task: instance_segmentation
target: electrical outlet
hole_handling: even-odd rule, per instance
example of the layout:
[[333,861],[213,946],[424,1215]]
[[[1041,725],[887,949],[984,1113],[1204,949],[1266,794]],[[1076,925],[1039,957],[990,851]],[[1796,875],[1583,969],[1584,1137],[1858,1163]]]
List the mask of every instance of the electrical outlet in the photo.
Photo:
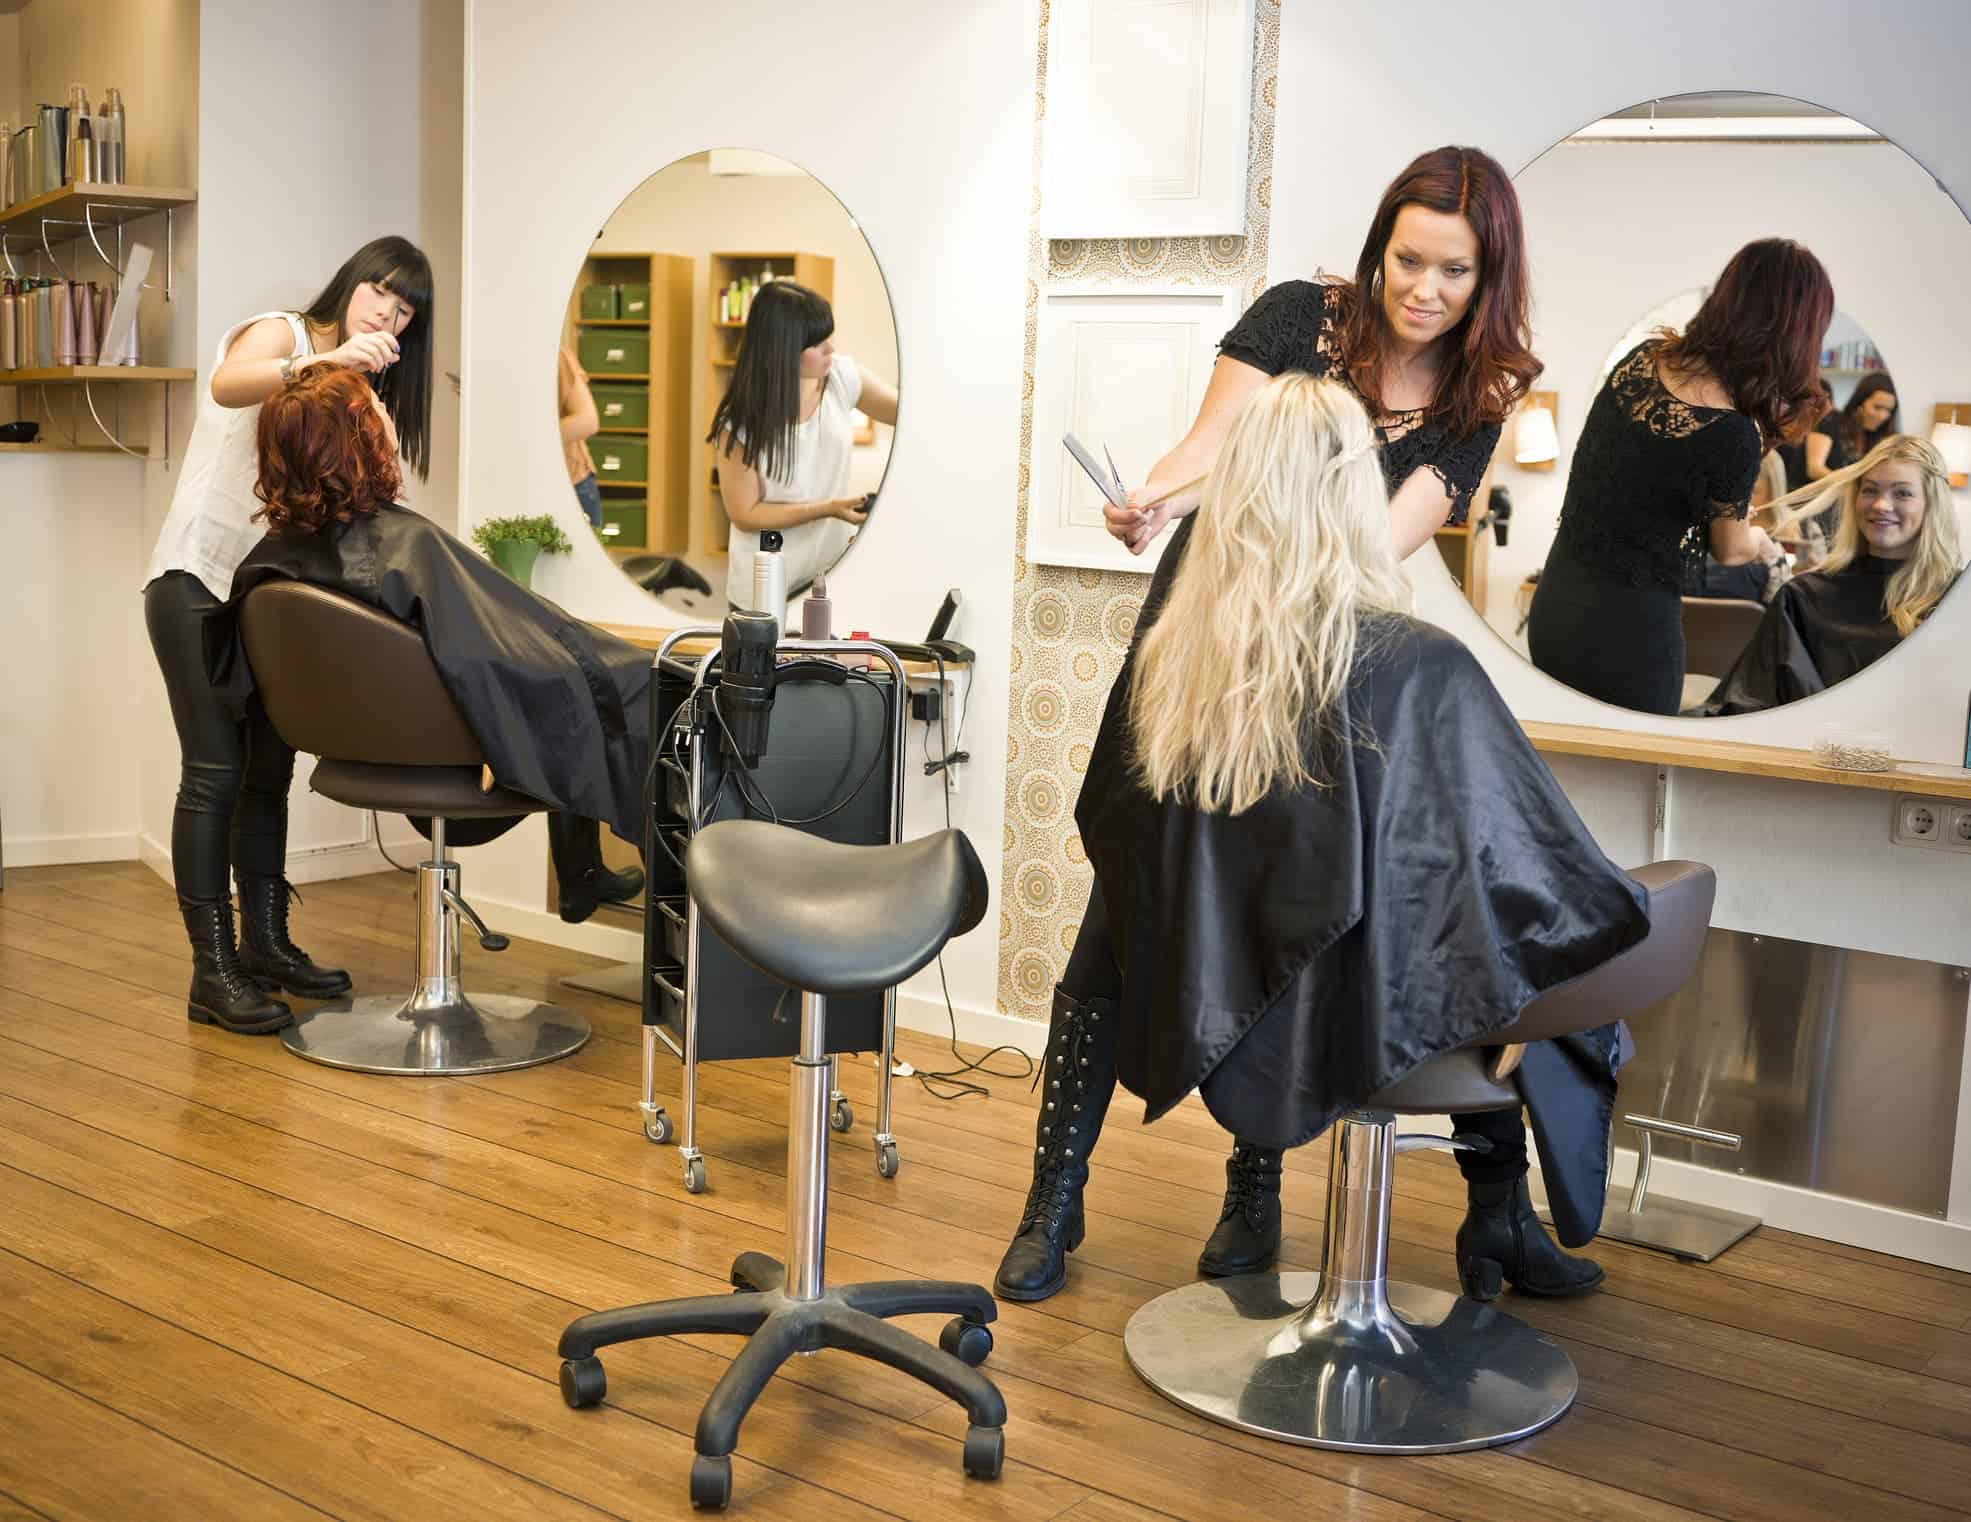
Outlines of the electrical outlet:
[[1943,822],[1940,808],[1924,799],[1904,797],[1898,800],[1894,836],[1903,843],[1918,844],[1936,843],[1940,838]]
[[1897,798],[1892,822],[1892,841],[1897,844],[1971,854],[1971,806],[1940,800],[1905,795]]

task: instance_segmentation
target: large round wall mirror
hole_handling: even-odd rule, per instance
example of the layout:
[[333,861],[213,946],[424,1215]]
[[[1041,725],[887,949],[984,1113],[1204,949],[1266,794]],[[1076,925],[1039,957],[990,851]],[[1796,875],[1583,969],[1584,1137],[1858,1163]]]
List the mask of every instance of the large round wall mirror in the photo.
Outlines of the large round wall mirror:
[[594,241],[569,291],[557,365],[559,422],[570,487],[605,550],[626,576],[676,612],[703,615],[752,604],[752,564],[763,530],[780,534],[786,594],[796,598],[848,554],[880,517],[875,504],[889,460],[898,405],[898,349],[893,311],[881,270],[856,221],[825,186],[788,161],[749,149],[715,149],[679,160],[648,177],[622,201]]
[[[1926,169],[1866,126],[1802,101],[1773,95],[1708,93],[1655,100],[1592,123],[1536,159],[1517,176],[1535,297],[1535,349],[1547,367],[1536,394],[1506,427],[1471,528],[1439,534],[1440,547],[1475,607],[1500,637],[1555,678],[1600,700],[1642,711],[1696,716],[1753,712],[1812,696],[1893,653],[1947,593],[1971,543],[1964,490],[1971,431],[1959,428],[1954,403],[1971,397],[1971,294],[1937,272],[1971,267],[1971,225]],[[1775,370],[1761,356],[1796,337],[1830,410],[1773,438],[1719,379],[1663,362],[1709,302],[1709,332],[1736,323],[1749,385]],[[1735,285],[1726,276],[1740,250],[1776,238],[1809,249],[1833,287],[1832,315],[1810,334],[1785,251],[1744,260]],[[1767,504],[1857,465],[1895,438],[1905,439],[1809,517]]]

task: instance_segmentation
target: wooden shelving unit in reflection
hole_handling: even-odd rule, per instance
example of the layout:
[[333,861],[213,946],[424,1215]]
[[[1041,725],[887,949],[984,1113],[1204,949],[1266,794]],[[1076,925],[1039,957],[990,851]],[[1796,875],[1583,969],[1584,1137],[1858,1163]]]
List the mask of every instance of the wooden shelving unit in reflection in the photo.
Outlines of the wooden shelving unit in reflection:
[[[646,394],[647,422],[639,427],[613,427],[607,419],[591,444],[605,448],[612,437],[647,445],[648,470],[613,480],[599,471],[605,526],[614,525],[621,531],[607,541],[610,553],[617,559],[649,553],[682,553],[690,537],[690,461],[694,457],[690,432],[692,260],[688,256],[648,251],[597,251],[585,260],[569,299],[563,342],[579,355],[581,335],[591,332],[649,335],[648,369],[616,371],[584,368],[591,386],[630,385]],[[637,319],[582,317],[581,288],[592,284],[649,286],[648,314]]]
[[[736,279],[756,279],[768,268],[776,279],[793,279],[833,303],[834,257],[782,248],[777,251],[723,251],[710,254],[705,316],[706,340],[701,363],[704,403],[697,437],[702,440],[711,427],[711,417],[731,381],[745,323],[725,320],[720,316],[722,292]],[[705,443],[702,458],[709,461],[701,477],[704,484],[693,483],[698,549],[710,553],[726,553],[730,528],[718,488],[717,449]]]

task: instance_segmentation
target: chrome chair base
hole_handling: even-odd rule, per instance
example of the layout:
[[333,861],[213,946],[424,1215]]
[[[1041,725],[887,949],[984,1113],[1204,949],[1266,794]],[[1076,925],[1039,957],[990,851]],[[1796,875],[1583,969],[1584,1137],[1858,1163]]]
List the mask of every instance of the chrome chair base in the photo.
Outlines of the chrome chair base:
[[414,1010],[403,996],[375,996],[338,1000],[301,1015],[281,1034],[284,1043],[295,1055],[328,1066],[387,1075],[442,1076],[505,1071],[546,1063],[572,1054],[588,1040],[591,1028],[583,1015],[527,997],[484,994],[460,996],[451,1005]]
[[1386,1283],[1388,1316],[1354,1322],[1319,1315],[1320,1273],[1300,1271],[1185,1284],[1138,1309],[1125,1328],[1125,1352],[1139,1375],[1174,1403],[1218,1422],[1289,1443],[1355,1452],[1417,1454],[1477,1449],[1521,1439],[1558,1419],[1574,1401],[1579,1381],[1570,1358],[1551,1338],[1500,1310],[1459,1296],[1400,1282]]

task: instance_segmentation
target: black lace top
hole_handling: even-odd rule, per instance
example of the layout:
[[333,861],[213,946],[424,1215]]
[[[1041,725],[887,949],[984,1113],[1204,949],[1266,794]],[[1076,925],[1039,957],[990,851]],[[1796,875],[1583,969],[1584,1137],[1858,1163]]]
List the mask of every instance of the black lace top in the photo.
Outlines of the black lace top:
[[[1287,281],[1266,290],[1221,341],[1220,353],[1274,376],[1292,369],[1337,380],[1355,390],[1348,378],[1327,286],[1311,281]],[[1452,501],[1446,524],[1464,523],[1471,498],[1488,465],[1500,435],[1499,424],[1485,425],[1467,436],[1454,436],[1441,423],[1426,421],[1423,408],[1373,417],[1385,482],[1392,495],[1417,468],[1428,469],[1440,479]]]
[[1685,555],[1703,556],[1710,522],[1721,517],[1744,519],[1763,454],[1758,426],[1737,410],[1688,404],[1669,392],[1657,373],[1658,340],[1647,340],[1618,363],[1592,405],[1572,460],[1553,551],[1630,586],[1680,588]]

